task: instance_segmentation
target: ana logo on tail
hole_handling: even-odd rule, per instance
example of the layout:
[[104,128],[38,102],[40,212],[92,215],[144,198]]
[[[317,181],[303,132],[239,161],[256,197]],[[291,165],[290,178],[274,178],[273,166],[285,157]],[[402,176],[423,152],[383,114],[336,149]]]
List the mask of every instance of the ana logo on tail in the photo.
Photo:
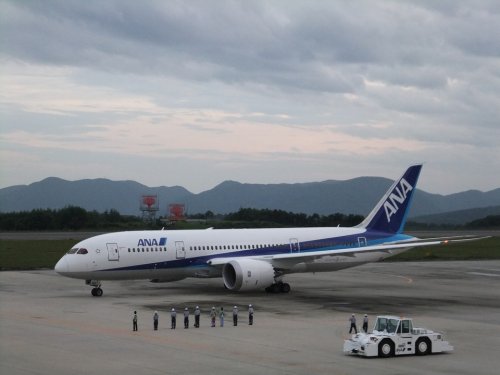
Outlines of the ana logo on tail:
[[398,184],[400,185],[395,187],[395,188],[383,205],[388,223],[390,223],[391,217],[397,213],[401,204],[403,204],[406,199],[409,192],[413,190],[413,188],[403,177]]

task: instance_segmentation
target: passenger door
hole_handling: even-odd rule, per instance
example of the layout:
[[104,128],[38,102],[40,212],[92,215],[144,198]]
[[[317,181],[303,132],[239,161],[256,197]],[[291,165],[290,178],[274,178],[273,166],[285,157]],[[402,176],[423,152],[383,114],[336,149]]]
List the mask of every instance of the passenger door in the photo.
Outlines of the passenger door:
[[358,237],[358,243],[359,247],[362,247],[367,246],[367,242],[366,237]]
[[118,244],[116,243],[107,243],[106,246],[107,246],[108,254],[108,260],[111,261],[119,261],[119,251]]
[[179,259],[185,259],[186,252],[185,249],[184,242],[182,241],[177,241],[175,242],[176,252],[176,258]]
[[290,252],[292,253],[296,253],[300,252],[300,246],[299,242],[297,238],[290,238]]

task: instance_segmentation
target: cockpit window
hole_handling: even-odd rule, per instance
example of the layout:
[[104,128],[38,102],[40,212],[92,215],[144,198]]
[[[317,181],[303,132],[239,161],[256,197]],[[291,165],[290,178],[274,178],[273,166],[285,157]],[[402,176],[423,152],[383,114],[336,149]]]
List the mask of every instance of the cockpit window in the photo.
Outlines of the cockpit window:
[[86,249],[82,248],[78,250],[77,253],[78,254],[88,254],[88,251]]
[[78,250],[78,248],[72,248],[74,249],[70,249],[67,253],[68,254],[75,254]]

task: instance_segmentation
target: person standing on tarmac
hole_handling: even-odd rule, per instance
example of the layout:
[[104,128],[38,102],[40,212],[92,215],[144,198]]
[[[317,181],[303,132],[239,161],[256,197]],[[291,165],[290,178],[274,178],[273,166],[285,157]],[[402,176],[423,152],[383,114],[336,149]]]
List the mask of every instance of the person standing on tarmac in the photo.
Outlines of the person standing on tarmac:
[[195,317],[195,322],[194,326],[195,328],[199,328],[200,324],[200,316],[201,312],[199,306],[196,306],[194,313]]
[[223,307],[221,307],[219,315],[220,321],[220,327],[223,327],[224,325],[224,314]]
[[233,308],[233,326],[237,326],[238,320],[238,307],[235,305]]
[[158,326],[159,316],[157,311],[155,311],[153,316],[154,328],[155,331],[158,330]]
[[363,324],[362,328],[365,333],[369,332],[368,331],[368,316],[369,315],[365,314],[363,320]]
[[215,307],[212,307],[212,309],[210,313],[211,323],[211,327],[215,327],[216,316],[217,316],[216,312]]
[[356,314],[352,314],[349,320],[350,322],[350,327],[349,334],[351,333],[354,328],[355,333],[357,334],[356,320],[355,315]]
[[249,325],[253,325],[253,321],[254,309],[251,303],[249,306],[248,312],[249,316]]
[[176,327],[176,313],[175,308],[172,308],[171,313],[171,329],[175,329]]
[[184,328],[187,329],[189,328],[189,311],[188,307],[185,307],[184,314]]
[[138,331],[138,320],[137,311],[134,311],[133,318],[133,331]]

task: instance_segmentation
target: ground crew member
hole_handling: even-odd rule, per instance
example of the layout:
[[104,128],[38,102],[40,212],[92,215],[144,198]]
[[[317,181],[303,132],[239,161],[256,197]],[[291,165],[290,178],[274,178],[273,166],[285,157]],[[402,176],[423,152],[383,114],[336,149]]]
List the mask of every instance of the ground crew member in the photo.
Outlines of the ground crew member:
[[368,329],[368,316],[369,315],[365,314],[363,320],[363,324],[362,328],[365,333],[367,333]]
[[356,314],[352,314],[349,320],[350,322],[350,328],[349,333],[351,333],[354,328],[355,333],[357,334],[356,320],[355,315]]
[[239,307],[235,306],[233,308],[233,326],[237,326],[238,320],[238,308]]
[[254,310],[252,305],[250,303],[248,311],[249,315],[249,325],[253,325],[253,320]]
[[188,307],[185,307],[184,314],[184,327],[185,329],[189,328],[189,312]]
[[199,306],[196,306],[194,313],[195,317],[195,328],[199,328],[200,320],[200,316],[201,312]]
[[212,307],[211,314],[210,312],[211,323],[211,327],[215,327],[216,314],[215,307]]
[[221,307],[219,315],[220,319],[220,327],[223,327],[224,325],[224,314],[223,307]]
[[158,324],[159,316],[157,311],[155,311],[153,317],[154,325],[154,329],[155,331],[158,330]]
[[133,320],[133,331],[138,331],[138,318],[137,313],[138,312],[134,311]]
[[175,308],[172,308],[171,313],[171,329],[175,329],[176,327],[176,313]]

